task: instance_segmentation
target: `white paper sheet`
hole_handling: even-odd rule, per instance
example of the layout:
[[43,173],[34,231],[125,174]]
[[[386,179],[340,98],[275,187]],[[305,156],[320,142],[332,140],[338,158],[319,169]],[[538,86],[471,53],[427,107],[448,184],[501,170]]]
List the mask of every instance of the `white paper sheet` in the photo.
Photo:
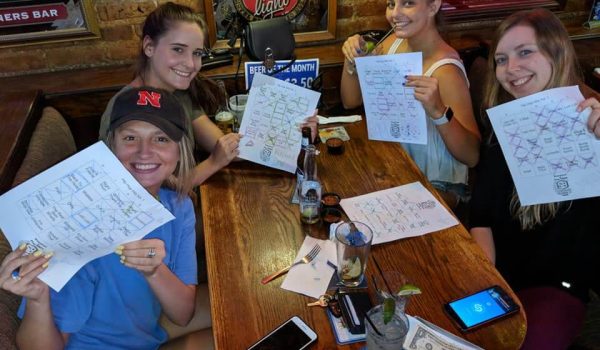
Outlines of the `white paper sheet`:
[[522,206],[600,196],[600,143],[587,128],[586,123],[591,111],[589,108],[580,113],[576,112],[576,105],[584,99],[577,86],[551,89],[509,102],[487,110],[487,112],[509,168]]
[[344,211],[351,220],[366,223],[373,231],[373,244],[383,243],[409,237],[418,236],[450,227],[458,224],[457,219],[449,213],[447,209],[419,182],[416,182],[351,198],[342,199],[340,203]]
[[422,52],[400,54],[368,56],[355,58],[367,122],[369,140],[377,140],[423,144],[427,144],[427,132],[426,113],[421,103],[414,98],[414,89],[402,85],[406,80],[404,75],[422,75]]
[[335,243],[329,240],[320,240],[307,235],[294,261],[295,262],[300,260],[317,244],[321,245],[321,250],[315,259],[308,264],[300,264],[294,267],[290,270],[281,286],[281,288],[309,296],[315,298],[317,298],[325,293],[335,270],[335,269],[327,264],[328,260],[336,264],[337,260]]
[[89,261],[113,252],[118,245],[139,239],[156,228],[173,219],[173,215],[167,210],[135,180],[103,142],[100,141],[34,177],[24,183],[0,196],[0,225],[14,250],[23,240],[40,249],[54,252],[48,268],[38,277],[58,292],[78,270]]
[[319,99],[320,93],[300,87],[284,81],[262,74],[256,74],[253,81],[240,130],[243,137],[240,142],[240,157],[262,165],[294,173],[296,169],[296,163],[301,146],[301,132],[299,126],[305,119],[313,114]]

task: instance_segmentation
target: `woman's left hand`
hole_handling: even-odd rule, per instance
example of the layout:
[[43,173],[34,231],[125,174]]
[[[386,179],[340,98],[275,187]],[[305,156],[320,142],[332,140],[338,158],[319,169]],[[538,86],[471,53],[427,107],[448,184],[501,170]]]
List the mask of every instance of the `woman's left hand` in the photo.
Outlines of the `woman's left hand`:
[[446,107],[441,99],[438,80],[434,77],[421,76],[407,75],[405,86],[414,88],[414,95],[417,100],[421,102],[428,116],[435,118],[441,117],[445,111]]
[[318,132],[318,119],[317,114],[318,116],[318,109],[316,109],[313,115],[309,117],[307,117],[301,125],[301,129],[303,127],[310,127],[311,129],[311,133],[312,141],[314,142]]
[[144,239],[132,242],[123,245],[117,248],[116,253],[121,256],[121,261],[124,265],[137,270],[141,272],[148,277],[152,277],[156,272],[159,266],[161,265],[166,254],[163,241],[159,239]]
[[592,111],[591,112],[587,124],[590,132],[594,133],[596,138],[600,138],[600,103],[597,99],[592,97],[587,99],[578,104],[577,111],[580,112],[586,108],[590,107]]

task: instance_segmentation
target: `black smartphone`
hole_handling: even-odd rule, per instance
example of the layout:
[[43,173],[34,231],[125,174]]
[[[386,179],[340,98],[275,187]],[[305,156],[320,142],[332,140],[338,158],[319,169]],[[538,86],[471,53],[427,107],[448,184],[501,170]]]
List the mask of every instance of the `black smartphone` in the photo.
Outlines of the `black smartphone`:
[[459,299],[454,300],[444,305],[445,310],[464,333],[483,325],[515,313],[520,309],[519,305],[499,286],[493,286]]
[[300,350],[306,348],[317,339],[317,335],[302,319],[297,316],[294,316],[272,331],[253,345],[248,348],[248,350],[264,350],[279,349]]

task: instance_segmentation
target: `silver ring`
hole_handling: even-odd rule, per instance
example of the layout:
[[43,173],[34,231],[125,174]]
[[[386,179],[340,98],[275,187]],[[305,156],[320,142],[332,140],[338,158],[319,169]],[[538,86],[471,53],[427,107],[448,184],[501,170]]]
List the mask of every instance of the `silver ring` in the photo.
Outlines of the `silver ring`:
[[156,253],[155,248],[150,248],[147,254],[147,257],[152,258],[156,255]]
[[14,281],[18,281],[21,280],[21,277],[18,270],[14,270],[11,274],[11,276]]

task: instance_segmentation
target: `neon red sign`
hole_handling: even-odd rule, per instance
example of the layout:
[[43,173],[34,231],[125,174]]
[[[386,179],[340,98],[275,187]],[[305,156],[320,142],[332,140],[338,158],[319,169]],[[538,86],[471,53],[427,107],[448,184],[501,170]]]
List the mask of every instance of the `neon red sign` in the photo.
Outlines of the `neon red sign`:
[[295,18],[302,10],[307,0],[234,0],[234,4],[238,12],[249,21],[251,21],[276,17],[286,16],[288,20]]

